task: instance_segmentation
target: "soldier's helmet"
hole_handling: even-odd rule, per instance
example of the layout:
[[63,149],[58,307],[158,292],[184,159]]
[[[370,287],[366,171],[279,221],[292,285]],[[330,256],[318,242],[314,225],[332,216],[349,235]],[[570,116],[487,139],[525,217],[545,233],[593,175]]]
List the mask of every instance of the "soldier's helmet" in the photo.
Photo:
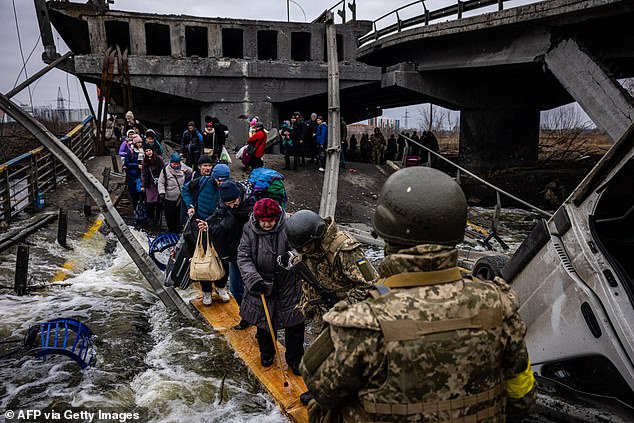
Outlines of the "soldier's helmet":
[[323,238],[325,234],[327,226],[323,219],[316,213],[310,210],[300,210],[292,215],[287,221],[285,230],[287,238],[292,247],[296,249],[300,249],[315,240]]
[[437,170],[425,167],[411,167],[394,172],[383,185],[373,219],[374,231],[389,243],[410,246],[425,244],[455,245],[463,240],[467,213],[467,203],[462,189],[450,176]]

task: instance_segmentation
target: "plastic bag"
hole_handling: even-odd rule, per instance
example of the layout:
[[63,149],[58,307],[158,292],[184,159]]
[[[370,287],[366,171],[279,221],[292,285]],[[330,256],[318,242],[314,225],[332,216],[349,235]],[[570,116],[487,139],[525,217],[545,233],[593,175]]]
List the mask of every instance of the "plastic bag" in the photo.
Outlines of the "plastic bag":
[[222,148],[222,152],[220,156],[220,160],[222,161],[226,161],[229,164],[233,163],[232,162],[230,155],[224,145]]

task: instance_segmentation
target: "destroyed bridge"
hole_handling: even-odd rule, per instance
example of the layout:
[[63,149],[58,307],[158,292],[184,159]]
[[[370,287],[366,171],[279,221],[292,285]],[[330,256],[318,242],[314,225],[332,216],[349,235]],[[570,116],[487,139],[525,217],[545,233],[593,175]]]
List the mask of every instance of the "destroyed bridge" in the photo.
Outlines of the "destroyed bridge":
[[[349,123],[382,114],[382,109],[428,102],[460,111],[460,161],[472,169],[533,164],[537,160],[540,111],[577,101],[595,123],[617,141],[634,118],[631,98],[616,79],[634,76],[634,3],[630,0],[546,0],[511,8],[509,0],[452,0],[444,9],[428,10],[423,0],[410,3],[374,21],[355,20],[355,5],[341,1],[336,7],[353,10],[353,18],[336,25],[342,117]],[[120,113],[133,106],[136,116],[164,132],[166,136],[181,130],[192,117],[217,116],[227,125],[235,138],[246,137],[247,122],[240,116],[257,116],[269,126],[274,127],[294,110],[327,112],[327,74],[325,26],[322,20],[311,23],[278,22],[137,13],[110,10],[105,0],[82,4],[70,2],[35,0],[45,49],[44,58],[49,64],[59,56],[52,36],[51,23],[72,51],[72,57],[57,66],[84,81],[108,86],[112,113]]]

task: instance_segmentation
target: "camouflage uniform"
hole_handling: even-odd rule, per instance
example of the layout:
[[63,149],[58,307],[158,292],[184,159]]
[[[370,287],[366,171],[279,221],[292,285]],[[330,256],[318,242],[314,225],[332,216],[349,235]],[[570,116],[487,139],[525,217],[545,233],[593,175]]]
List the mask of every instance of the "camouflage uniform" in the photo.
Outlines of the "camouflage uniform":
[[373,163],[377,164],[381,164],[384,156],[385,150],[387,143],[380,130],[374,132],[370,137],[370,142],[372,149],[372,159]]
[[[339,299],[346,300],[348,304],[353,304],[364,299],[372,286],[370,282],[379,276],[370,263],[366,261],[364,252],[360,243],[346,232],[338,229],[337,224],[330,218],[324,218],[327,228],[319,247],[315,252],[302,255],[302,260],[325,288],[334,291]],[[303,293],[299,306],[307,319],[319,319],[328,309],[325,304],[311,304],[310,301],[321,298],[316,290],[309,283],[304,282],[302,287]]]
[[[535,390],[524,338],[526,328],[518,313],[518,302],[515,294],[503,280],[497,277],[493,283],[485,283],[462,275],[456,267],[457,252],[453,247],[423,244],[387,256],[380,267],[380,283],[372,298],[351,306],[341,302],[322,317],[330,325],[314,342],[304,356],[301,369],[305,381],[315,399],[309,404],[310,421],[453,422],[505,422],[505,411],[512,416],[533,406]],[[510,385],[521,377],[522,390]]]

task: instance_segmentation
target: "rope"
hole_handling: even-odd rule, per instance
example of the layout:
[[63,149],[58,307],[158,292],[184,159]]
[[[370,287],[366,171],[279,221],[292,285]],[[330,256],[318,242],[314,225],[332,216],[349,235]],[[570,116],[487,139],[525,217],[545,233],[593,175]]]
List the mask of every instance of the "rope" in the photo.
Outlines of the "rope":
[[398,134],[403,137],[407,140],[415,144],[437,157],[448,163],[454,167],[465,173],[489,187],[511,199],[534,210],[548,218],[552,217],[552,214],[549,213],[503,190],[490,183],[464,168],[454,163],[448,159],[441,155],[426,147],[418,142],[413,140],[402,133]]

